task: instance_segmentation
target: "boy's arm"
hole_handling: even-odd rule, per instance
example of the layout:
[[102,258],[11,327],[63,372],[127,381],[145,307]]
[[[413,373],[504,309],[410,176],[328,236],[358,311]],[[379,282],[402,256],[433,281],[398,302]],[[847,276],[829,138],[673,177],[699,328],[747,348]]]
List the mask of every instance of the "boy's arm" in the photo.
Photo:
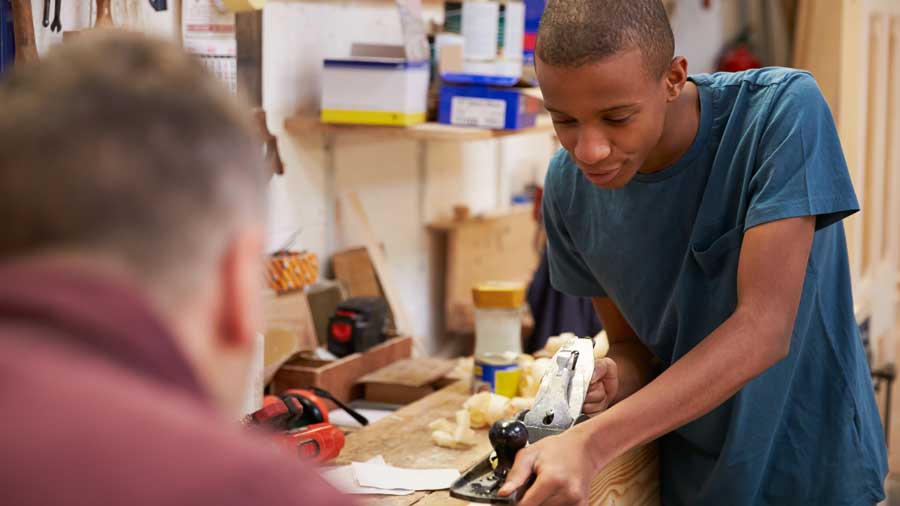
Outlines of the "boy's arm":
[[614,302],[609,297],[596,297],[591,300],[607,335],[610,345],[607,357],[612,359],[616,364],[618,379],[618,390],[616,394],[610,401],[610,406],[632,394],[647,384],[653,377],[655,370],[653,364],[654,357],[638,338],[635,332],[627,322]]
[[784,358],[789,353],[791,336],[799,304],[814,233],[815,217],[805,216],[766,223],[746,231],[741,249],[737,277],[737,306],[734,314],[699,344],[646,386],[595,417],[557,436],[546,438],[521,450],[501,492],[509,493],[526,482],[533,472],[537,478],[519,505],[530,506],[554,503],[564,504],[584,502],[593,476],[612,460],[632,448],[656,438],[708,413],[733,395],[748,382]]

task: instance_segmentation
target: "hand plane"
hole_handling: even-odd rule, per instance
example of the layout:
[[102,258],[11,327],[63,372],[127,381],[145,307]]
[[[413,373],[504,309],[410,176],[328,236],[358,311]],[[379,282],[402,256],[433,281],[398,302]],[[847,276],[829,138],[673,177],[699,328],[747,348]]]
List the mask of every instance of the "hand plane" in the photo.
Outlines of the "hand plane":
[[563,345],[552,358],[550,365],[543,377],[533,407],[518,414],[517,418],[497,421],[489,430],[489,438],[496,454],[496,467],[490,455],[467,470],[450,488],[450,496],[460,499],[480,503],[515,504],[521,498],[530,483],[510,496],[502,497],[497,494],[514,462],[516,453],[527,444],[536,442],[545,437],[559,434],[585,419],[581,412],[594,369],[593,342],[592,338],[576,338]]

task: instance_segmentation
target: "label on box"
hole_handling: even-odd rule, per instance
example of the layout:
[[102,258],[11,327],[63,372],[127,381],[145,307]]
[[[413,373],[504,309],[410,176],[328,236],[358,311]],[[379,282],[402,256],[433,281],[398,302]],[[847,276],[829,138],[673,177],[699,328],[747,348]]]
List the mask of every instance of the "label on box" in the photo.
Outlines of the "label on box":
[[501,129],[505,127],[506,107],[505,100],[454,96],[451,102],[451,124],[458,125],[497,129]]

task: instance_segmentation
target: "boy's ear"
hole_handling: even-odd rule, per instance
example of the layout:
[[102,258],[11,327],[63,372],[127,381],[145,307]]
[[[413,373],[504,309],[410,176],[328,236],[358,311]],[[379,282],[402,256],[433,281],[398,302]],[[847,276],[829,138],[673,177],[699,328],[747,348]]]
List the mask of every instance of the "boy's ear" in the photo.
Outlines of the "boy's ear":
[[666,88],[667,92],[667,100],[671,102],[678,98],[687,81],[688,73],[688,63],[685,57],[681,56],[677,56],[672,61],[665,75]]

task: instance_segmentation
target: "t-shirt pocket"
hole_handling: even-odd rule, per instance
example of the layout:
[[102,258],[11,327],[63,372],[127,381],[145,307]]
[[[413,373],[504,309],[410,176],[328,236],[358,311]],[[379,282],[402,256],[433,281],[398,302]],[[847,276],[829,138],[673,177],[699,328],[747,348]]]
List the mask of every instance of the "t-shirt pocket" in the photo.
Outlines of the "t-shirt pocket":
[[742,243],[744,231],[743,225],[739,225],[709,242],[704,243],[694,243],[690,246],[691,254],[703,272],[710,278],[716,277],[732,264],[732,268],[736,270],[739,254],[735,254],[734,250],[739,249]]

